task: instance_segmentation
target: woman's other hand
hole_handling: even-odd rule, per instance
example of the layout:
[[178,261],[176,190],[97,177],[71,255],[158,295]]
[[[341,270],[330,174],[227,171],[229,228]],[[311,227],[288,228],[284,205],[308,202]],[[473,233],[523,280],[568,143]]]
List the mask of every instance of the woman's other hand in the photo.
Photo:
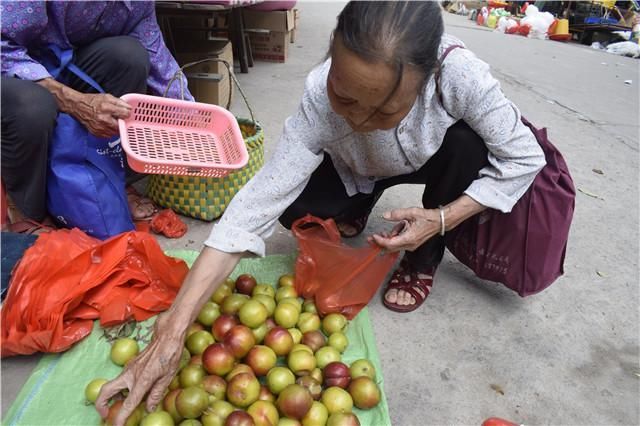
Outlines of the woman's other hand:
[[390,233],[386,233],[374,234],[368,238],[369,242],[373,242],[389,251],[394,252],[402,250],[411,251],[415,250],[431,238],[440,233],[440,217],[438,209],[428,209],[413,207],[414,208],[396,209],[385,213],[384,218],[389,221],[398,222]]
[[399,222],[390,233],[373,234],[367,240],[393,252],[402,250],[413,251],[433,237],[440,234],[444,225],[445,231],[451,230],[467,219],[483,211],[487,208],[465,194],[442,208],[444,223],[441,223],[440,209],[411,208],[397,209],[384,213],[384,218],[389,221]]

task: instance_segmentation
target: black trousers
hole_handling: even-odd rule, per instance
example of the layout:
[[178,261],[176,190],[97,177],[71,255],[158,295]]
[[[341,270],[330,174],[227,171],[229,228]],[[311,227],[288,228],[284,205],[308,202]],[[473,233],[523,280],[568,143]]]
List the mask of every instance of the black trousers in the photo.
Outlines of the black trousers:
[[[58,111],[55,100],[49,91],[34,82],[3,76],[1,80],[1,156],[2,176],[7,192],[20,211],[27,217],[40,221],[46,216],[46,181],[48,148],[57,117]],[[148,53],[136,39],[125,35],[101,39],[89,45],[76,49],[74,56],[74,63],[101,85],[105,92],[117,97],[133,92],[146,93],[146,82],[150,67]],[[96,93],[94,89],[83,81],[68,72],[61,76],[60,80],[74,89],[86,93]]]
[[[422,198],[423,207],[430,209],[452,202],[459,197],[478,176],[478,172],[488,163],[486,144],[464,121],[459,121],[448,129],[441,147],[427,163],[414,173],[392,177],[377,182],[371,194],[359,193],[349,197],[329,155],[325,153],[324,160],[312,175],[310,180],[302,193],[282,215],[279,219],[281,224],[289,229],[295,220],[309,213],[323,219],[334,218],[338,223],[351,221],[369,214],[385,189],[400,184],[421,184],[426,186]],[[406,253],[406,257],[412,267],[418,270],[425,270],[440,263],[444,253],[444,238],[438,235],[426,242],[415,251]]]

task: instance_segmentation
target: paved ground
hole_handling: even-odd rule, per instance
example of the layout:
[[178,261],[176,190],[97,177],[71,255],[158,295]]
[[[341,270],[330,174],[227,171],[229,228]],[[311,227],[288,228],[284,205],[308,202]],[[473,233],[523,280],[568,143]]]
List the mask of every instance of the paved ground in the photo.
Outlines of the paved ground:
[[[463,39],[476,54],[491,65],[504,90],[534,124],[548,127],[551,140],[562,150],[571,169],[576,187],[599,198],[579,192],[576,201],[576,211],[563,277],[543,293],[524,300],[499,285],[480,281],[448,254],[438,273],[435,288],[424,308],[412,314],[394,314],[383,307],[378,296],[370,303],[371,314],[383,365],[391,417],[395,425],[480,424],[485,417],[499,416],[527,424],[582,425],[640,425],[640,410],[638,230],[639,61],[615,56],[581,46],[502,35],[476,26],[465,18],[446,14],[447,31]],[[293,111],[299,101],[306,73],[323,58],[341,4],[333,3],[301,3],[301,28],[287,64],[257,63],[249,74],[239,76],[259,119],[266,129],[268,156],[279,134],[284,119]],[[2,361],[2,411],[3,415],[37,359],[33,357]],[[395,207],[419,205],[419,187],[403,186],[387,191],[376,208],[366,232],[383,229],[382,212]],[[208,233],[209,225],[191,220],[189,234],[178,241],[162,241],[163,247],[199,248]],[[290,253],[296,248],[292,237],[280,227],[268,242],[268,253]],[[242,108],[236,106],[235,112],[243,115]]]

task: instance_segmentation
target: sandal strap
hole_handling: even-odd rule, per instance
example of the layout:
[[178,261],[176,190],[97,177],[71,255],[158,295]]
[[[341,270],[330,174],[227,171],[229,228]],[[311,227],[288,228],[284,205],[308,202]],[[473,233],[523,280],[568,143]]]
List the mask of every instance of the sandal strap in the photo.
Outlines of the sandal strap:
[[7,229],[11,232],[24,234],[29,235],[33,234],[39,231],[45,231],[49,232],[54,230],[54,228],[50,226],[43,224],[31,219],[23,219],[23,220],[7,225]]
[[[424,299],[430,292],[432,288],[432,277],[427,284],[426,280],[416,279],[418,280],[410,279],[409,281],[401,282],[394,282],[394,279],[390,280],[386,291],[393,289],[405,291],[411,293],[414,297]],[[417,288],[424,292],[424,296],[419,293],[416,288]],[[416,297],[416,292],[419,295]]]
[[[423,302],[430,293],[433,285],[433,278],[435,274],[436,267],[431,268],[430,273],[412,271],[409,263],[405,257],[401,262],[399,266],[390,279],[385,293],[392,289],[405,291],[411,294],[417,302]],[[424,294],[419,293],[421,290]]]

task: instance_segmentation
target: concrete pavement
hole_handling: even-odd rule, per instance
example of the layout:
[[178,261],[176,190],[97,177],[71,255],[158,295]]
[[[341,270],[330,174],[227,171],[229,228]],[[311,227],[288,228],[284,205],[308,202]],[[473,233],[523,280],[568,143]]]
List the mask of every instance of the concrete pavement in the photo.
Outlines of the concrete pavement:
[[[523,299],[499,284],[483,282],[448,254],[438,272],[434,290],[423,307],[412,314],[396,314],[384,308],[378,296],[371,301],[370,310],[382,362],[391,417],[394,425],[479,425],[486,417],[497,416],[530,425],[640,425],[638,222],[638,182],[640,62],[580,46],[495,33],[458,16],[445,14],[446,30],[462,39],[478,56],[488,62],[507,95],[535,125],[548,127],[550,140],[564,153],[579,191],[563,277],[541,294]],[[267,157],[271,153],[285,118],[294,111],[301,97],[305,76],[324,57],[341,3],[302,3],[299,35],[286,64],[257,63],[248,74],[238,76],[265,131]],[[387,229],[381,213],[392,208],[420,205],[420,187],[405,185],[387,191],[376,206],[366,233]],[[2,360],[2,410],[3,416],[38,357]],[[189,233],[180,240],[161,240],[163,247],[199,249],[211,225],[189,219]],[[268,242],[268,255],[295,251],[295,240],[280,226]],[[246,116],[237,96],[233,112]],[[361,236],[353,244],[364,244]]]

